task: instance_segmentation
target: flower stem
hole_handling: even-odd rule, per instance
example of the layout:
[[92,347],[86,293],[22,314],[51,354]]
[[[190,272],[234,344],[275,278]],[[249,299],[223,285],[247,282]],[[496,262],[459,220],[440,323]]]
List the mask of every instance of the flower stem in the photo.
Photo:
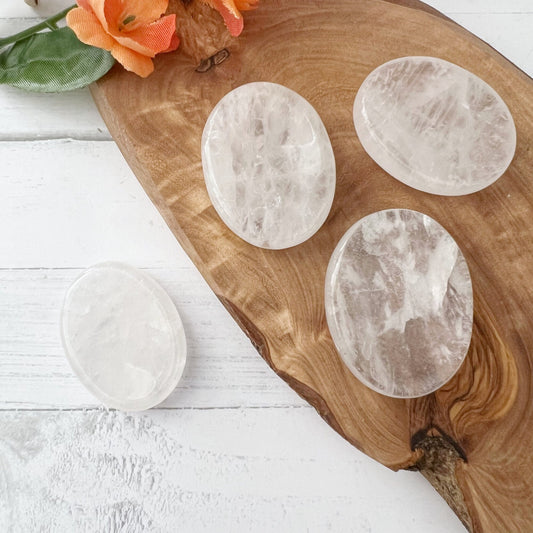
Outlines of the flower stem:
[[73,5],[69,7],[43,21],[27,29],[13,35],[0,39],[0,48],[19,41],[45,29],[57,29],[56,23],[64,18],[69,11],[77,5]]

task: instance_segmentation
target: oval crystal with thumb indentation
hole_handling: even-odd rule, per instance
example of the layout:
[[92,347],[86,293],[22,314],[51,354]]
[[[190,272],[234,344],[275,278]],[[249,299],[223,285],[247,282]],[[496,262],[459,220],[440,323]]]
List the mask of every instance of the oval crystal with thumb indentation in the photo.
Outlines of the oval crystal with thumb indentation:
[[160,403],[174,390],[184,370],[186,358],[186,341],[183,326],[177,310],[167,293],[148,275],[127,265],[110,262],[93,266],[83,273],[67,291],[61,319],[61,330],[63,345],[68,359],[75,373],[88,390],[106,406],[127,411],[136,411],[148,409]]
[[211,112],[204,129],[202,140],[202,161],[206,186],[213,205],[222,219],[230,229],[247,242],[263,248],[278,249],[292,247],[310,238],[323,224],[330,210],[335,190],[336,176],[334,155],[327,132],[318,114],[308,101],[292,90],[274,83],[255,82],[241,86],[224,96]]
[[516,131],[510,111],[500,96],[485,82],[467,70],[441,59],[430,57],[403,57],[383,64],[370,73],[361,86],[354,102],[353,117],[357,134],[366,152],[385,170],[398,180],[416,189],[435,194],[452,196],[473,193],[490,185],[504,173],[513,158],[516,145]]
[[433,219],[419,212],[403,209],[392,209],[373,213],[356,222],[343,236],[332,255],[326,275],[325,302],[327,322],[337,350],[348,367],[365,385],[385,395],[406,398],[429,394],[445,384],[458,370],[466,355],[470,344],[473,319],[473,298],[470,274],[464,257],[456,243],[447,231]]

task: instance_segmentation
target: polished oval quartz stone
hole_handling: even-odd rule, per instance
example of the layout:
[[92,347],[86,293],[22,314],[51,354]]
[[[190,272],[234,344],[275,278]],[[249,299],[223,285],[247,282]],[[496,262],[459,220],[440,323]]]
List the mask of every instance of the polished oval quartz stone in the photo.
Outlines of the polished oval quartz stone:
[[75,281],[66,294],[61,320],[61,334],[66,355],[75,373],[88,390],[106,406],[126,411],[136,411],[148,409],[162,402],[175,388],[183,372],[186,359],[186,341],[182,322],[175,306],[167,294],[151,277],[131,267],[118,263],[104,263],[90,268]]
[[318,114],[308,101],[295,92],[281,85],[265,82],[255,82],[238,87],[223,97],[214,108],[207,120],[202,137],[202,161],[206,186],[213,205],[225,224],[242,239],[256,246],[272,249],[283,249],[299,244],[311,237],[323,224],[330,210],[335,190],[336,176],[334,155],[327,132]]
[[365,384],[376,391],[389,396],[407,398],[429,394],[445,384],[456,372],[465,358],[471,339],[473,312],[473,298],[470,274],[463,254],[450,234],[432,218],[418,212],[402,209],[392,209],[377,212],[367,216],[355,223],[340,240],[331,258],[326,275],[325,302],[327,322],[336,348],[349,369]]
[[416,189],[433,194],[454,196],[476,192],[490,185],[504,173],[513,158],[516,144],[516,131],[510,111],[499,95],[485,82],[470,72],[452,63],[434,57],[403,57],[383,64],[370,73],[361,86],[356,97],[353,110],[355,129],[366,152],[385,170],[398,180]]

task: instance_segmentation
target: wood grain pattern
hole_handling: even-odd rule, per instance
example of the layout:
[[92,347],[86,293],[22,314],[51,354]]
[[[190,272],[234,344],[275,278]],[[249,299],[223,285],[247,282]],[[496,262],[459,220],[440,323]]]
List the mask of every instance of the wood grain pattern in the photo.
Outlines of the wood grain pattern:
[[[417,8],[413,1],[406,7],[382,1],[284,2],[274,0],[248,16],[246,33],[237,42],[221,43],[231,52],[228,60],[200,75],[197,71],[198,48],[185,48],[183,53],[160,57],[155,74],[144,82],[116,68],[93,89],[94,97],[110,130],[142,184],[199,270],[275,371],[316,408],[332,427],[361,450],[393,469],[414,468],[423,471],[471,531],[527,531],[533,529],[533,511],[526,496],[532,489],[533,404],[530,400],[533,333],[529,308],[533,295],[532,231],[529,224],[533,207],[529,181],[533,158],[528,142],[533,132],[533,85],[531,80],[488,46],[454,24]],[[467,360],[455,378],[437,393],[418,400],[405,401],[382,397],[360,384],[343,365],[335,351],[326,326],[323,308],[323,284],[328,259],[337,241],[351,224],[369,212],[392,207],[412,208],[426,213],[442,223],[458,241],[470,266],[476,297],[474,338]],[[201,130],[213,105],[228,91],[244,82],[266,80],[281,83],[299,92],[315,106],[327,127],[337,159],[337,192],[328,221],[312,239],[293,249],[275,252],[251,247],[233,235],[220,221],[209,201],[202,178],[200,151]],[[409,189],[383,172],[363,151],[352,128],[351,108],[355,92],[366,75],[382,62],[404,55],[434,55],[455,62],[481,76],[501,94],[514,116],[518,134],[517,152],[511,167],[496,184],[476,194],[457,198],[440,198]],[[212,41],[206,43],[206,55],[214,50]]]

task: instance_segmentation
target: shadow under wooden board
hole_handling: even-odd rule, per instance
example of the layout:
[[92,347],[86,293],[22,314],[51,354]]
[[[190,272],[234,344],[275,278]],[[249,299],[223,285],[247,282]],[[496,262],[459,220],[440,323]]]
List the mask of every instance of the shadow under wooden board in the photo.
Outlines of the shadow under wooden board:
[[[533,81],[487,45],[419,2],[391,2],[379,0],[294,1],[265,0],[256,11],[247,13],[245,31],[237,41],[227,37],[224,27],[214,22],[195,42],[206,8],[174,2],[172,8],[188,15],[191,22],[181,25],[182,51],[157,57],[155,74],[143,80],[116,67],[93,87],[93,95],[105,121],[136,176],[206,280],[276,373],[317,409],[323,418],[341,435],[365,453],[392,469],[408,468],[422,471],[471,531],[533,531],[533,411],[531,370],[533,362],[533,186]],[[393,207],[414,209],[430,215],[447,228],[463,250],[471,271],[475,294],[474,337],[467,357],[457,376],[434,394],[415,400],[388,399],[367,388],[351,375],[337,354],[326,325],[323,297],[326,266],[337,241],[354,222],[374,211]],[[302,94],[317,109],[329,133],[337,162],[337,189],[331,212],[322,229],[308,241],[289,250],[271,251],[253,247],[236,237],[222,222],[209,201],[203,179],[200,149],[202,129],[209,113],[223,95],[243,83],[260,80],[280,83]],[[449,60],[477,74],[496,89],[509,106],[516,123],[518,138],[516,155],[508,171],[496,183],[481,192],[461,197],[444,197],[421,193],[396,181],[373,162],[360,145],[352,123],[352,102],[362,81],[375,67],[393,58],[410,55],[430,55]],[[200,62],[224,47],[228,50],[201,64],[202,74],[196,70]]]

